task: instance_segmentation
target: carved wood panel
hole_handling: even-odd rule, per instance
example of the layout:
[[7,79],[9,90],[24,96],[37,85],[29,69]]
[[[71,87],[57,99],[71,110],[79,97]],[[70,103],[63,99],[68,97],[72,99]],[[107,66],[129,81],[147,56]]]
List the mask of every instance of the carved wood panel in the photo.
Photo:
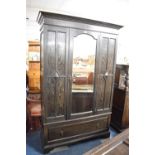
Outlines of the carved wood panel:
[[105,95],[105,90],[106,80],[104,76],[103,75],[105,74],[106,70],[107,59],[108,49],[107,51],[108,47],[108,38],[103,38],[103,36],[100,40],[100,48],[97,58],[98,56],[96,66],[97,66],[96,69],[96,109],[103,109],[104,105]]
[[65,49],[66,51],[65,47],[66,49],[66,34],[62,32],[57,32],[57,36],[56,51],[56,66],[57,64],[56,68],[59,75],[65,75],[65,67],[66,61],[65,59],[66,53]]
[[[110,107],[112,96],[112,92],[114,73],[115,53],[115,39],[112,39],[108,37],[105,37],[101,36],[100,41],[100,49],[98,55],[98,60],[96,65],[97,65],[97,71],[96,77],[97,75],[96,82],[96,109],[99,110],[109,109]],[[106,75],[107,73],[107,77]]]
[[55,59],[56,53],[55,55],[56,51],[55,44],[56,44],[55,39],[56,41],[56,32],[54,31],[48,31],[47,34],[47,39],[46,50],[44,50],[44,80],[45,78],[44,85],[44,96],[45,94],[44,102],[46,110],[46,116],[49,117],[54,117],[55,115],[55,106],[56,108],[55,101],[55,90],[56,84],[55,86],[56,79],[52,78],[50,78],[50,76],[54,76],[54,74],[56,70],[56,63]]
[[52,29],[49,28],[46,33],[47,33],[46,38],[44,44],[46,44],[46,49],[43,50],[44,54],[44,70],[43,75],[44,73],[44,79],[43,84],[44,82],[43,93],[44,99],[45,113],[45,117],[49,119],[54,119],[58,116],[61,116],[64,120],[65,118],[65,112],[66,114],[65,107],[65,97],[67,77],[66,69],[67,49],[67,36],[68,34],[66,29],[56,28],[52,27]]
[[45,86],[45,93],[46,91],[45,95],[46,107],[47,107],[46,109],[47,117],[54,117],[55,115],[55,106],[56,108],[55,102],[56,98],[55,97],[55,79],[53,78],[48,78],[47,82]]
[[110,107],[112,103],[111,99],[112,100],[113,85],[113,81],[115,74],[114,76],[114,71],[115,55],[115,48],[116,40],[111,38],[109,40],[108,51],[107,66],[107,71],[109,75],[110,76],[107,76],[106,82],[105,93],[105,97],[104,108],[107,109],[105,108],[110,108]]
[[65,69],[66,61],[66,34],[62,32],[57,32],[57,37],[56,41],[57,39],[56,48],[56,71],[59,77],[58,79],[57,77],[56,86],[56,101],[57,107],[56,109],[57,115],[64,115],[64,109],[65,95],[64,97],[65,93],[65,79],[67,79],[63,76],[67,76],[66,73],[66,67]]

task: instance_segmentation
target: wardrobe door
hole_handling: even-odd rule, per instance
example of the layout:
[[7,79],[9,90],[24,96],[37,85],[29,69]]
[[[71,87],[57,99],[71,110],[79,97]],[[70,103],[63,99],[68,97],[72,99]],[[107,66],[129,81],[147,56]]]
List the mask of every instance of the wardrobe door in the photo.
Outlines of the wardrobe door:
[[72,77],[72,79],[69,85],[70,91],[70,97],[68,117],[70,118],[74,118],[92,115],[94,112],[94,107],[95,109],[94,103],[94,99],[95,89],[94,85],[95,73],[96,53],[98,49],[99,45],[99,33],[91,31],[82,30],[76,29],[71,29],[70,32],[70,52],[69,61],[70,59],[69,65],[69,69],[70,77]]
[[69,29],[65,28],[50,26],[44,26],[44,30],[42,33],[43,37],[41,38],[42,42],[42,46],[41,63],[41,74],[42,92],[42,96],[43,116],[43,120],[45,123],[49,123],[53,121],[54,120],[62,120],[66,119],[66,112],[67,92],[67,83],[68,75],[67,71],[68,53],[68,30]]
[[116,49],[116,37],[115,35],[105,34],[101,33],[100,40],[100,50],[97,52],[99,52],[97,55],[98,63],[96,63],[96,82],[95,80],[96,86],[96,101],[95,99],[96,107],[96,113],[104,112],[108,111],[107,112],[111,111],[112,97],[113,93],[114,75],[114,70],[116,55],[115,57]]

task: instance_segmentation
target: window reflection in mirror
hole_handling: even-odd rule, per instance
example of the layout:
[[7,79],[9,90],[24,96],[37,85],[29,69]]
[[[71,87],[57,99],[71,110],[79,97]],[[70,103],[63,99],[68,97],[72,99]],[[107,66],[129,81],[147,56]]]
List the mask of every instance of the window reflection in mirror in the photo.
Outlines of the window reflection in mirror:
[[73,58],[73,66],[72,73],[73,81],[72,88],[72,92],[93,92],[93,84],[94,74],[95,60],[96,44],[96,40],[94,40],[91,36],[83,34],[76,37],[75,37],[74,41]]

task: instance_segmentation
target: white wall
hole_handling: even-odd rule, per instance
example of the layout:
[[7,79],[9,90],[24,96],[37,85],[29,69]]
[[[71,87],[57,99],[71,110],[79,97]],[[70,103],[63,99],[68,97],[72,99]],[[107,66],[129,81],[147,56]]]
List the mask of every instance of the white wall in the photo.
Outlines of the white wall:
[[36,22],[37,15],[39,10],[40,10],[59,13],[76,16],[93,19],[95,20],[99,20],[103,21],[117,24],[122,25],[124,25],[124,27],[120,32],[118,46],[117,63],[125,63],[124,61],[124,57],[128,57],[128,53],[126,45],[126,27],[128,20],[127,16],[129,3],[128,0],[27,0],[27,10],[26,14],[29,19],[28,21],[27,19],[27,40],[34,40],[38,39],[39,41],[39,27],[37,23]]
[[116,63],[119,64],[129,64],[129,51],[130,53],[129,48],[129,41],[128,36],[129,36],[128,32],[128,28],[126,25],[125,27],[119,30],[119,32],[120,30],[118,39],[117,54],[117,59]]

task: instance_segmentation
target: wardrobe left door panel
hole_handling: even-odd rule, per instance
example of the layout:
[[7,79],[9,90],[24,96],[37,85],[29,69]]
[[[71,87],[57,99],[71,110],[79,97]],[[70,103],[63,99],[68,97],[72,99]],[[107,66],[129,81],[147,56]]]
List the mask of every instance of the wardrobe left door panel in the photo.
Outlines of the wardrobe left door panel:
[[42,53],[43,59],[42,57],[43,62],[42,62],[44,67],[42,67],[43,78],[42,83],[42,90],[43,88],[42,95],[42,99],[44,111],[44,122],[50,123],[52,121],[57,120],[62,120],[66,119],[66,113],[67,93],[67,83],[68,75],[67,71],[68,53],[68,29],[59,27],[47,26],[45,28],[43,46],[44,48],[42,49],[43,55]]

